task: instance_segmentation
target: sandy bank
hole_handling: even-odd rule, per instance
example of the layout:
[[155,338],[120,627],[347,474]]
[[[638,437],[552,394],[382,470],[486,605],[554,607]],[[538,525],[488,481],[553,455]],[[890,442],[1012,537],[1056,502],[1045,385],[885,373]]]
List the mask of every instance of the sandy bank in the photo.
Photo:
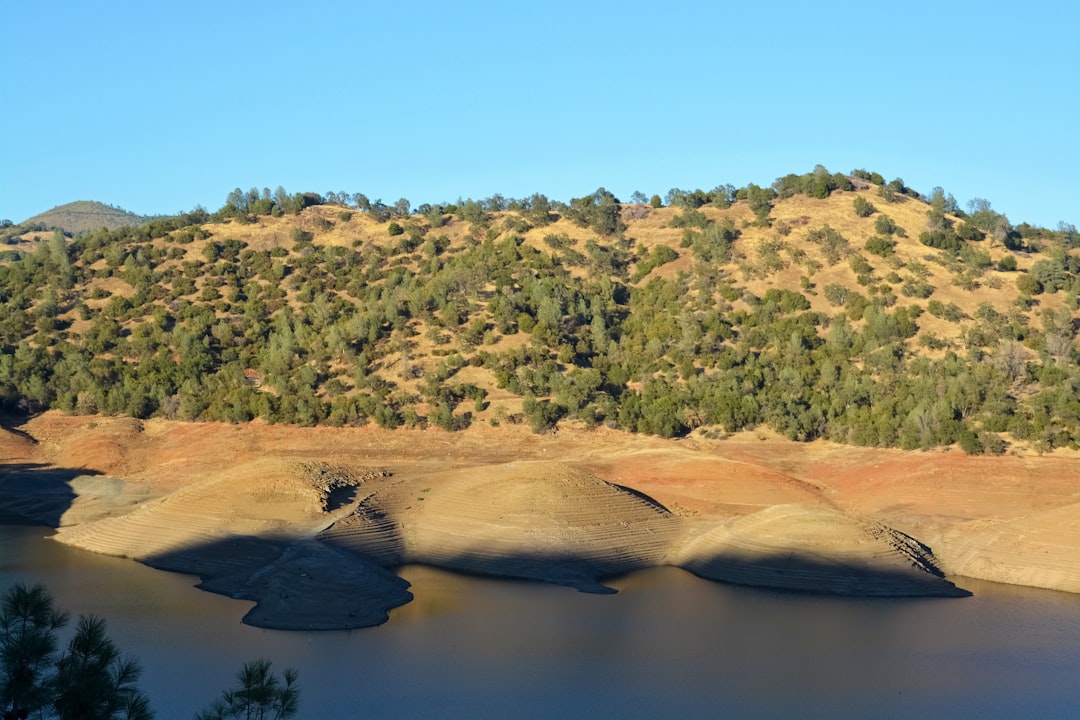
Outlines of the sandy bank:
[[753,586],[842,595],[897,597],[912,596],[964,596],[969,594],[945,579],[931,550],[914,539],[883,524],[849,516],[829,508],[794,505],[777,505],[717,526],[690,541],[677,551],[677,564],[705,578]]
[[905,453],[737,437],[722,441],[666,441],[605,431],[561,431],[557,437],[532,435],[520,428],[475,428],[462,433],[219,425],[71,418],[50,413],[24,425],[21,436],[0,438],[18,457],[0,466],[0,497],[16,512],[48,506],[36,519],[54,514],[59,540],[88,550],[135,558],[153,566],[197,574],[209,590],[257,601],[246,622],[273,627],[321,628],[358,627],[385,621],[387,610],[411,599],[406,587],[386,568],[419,562],[467,572],[541,580],[601,591],[604,578],[644,567],[672,563],[714,580],[818,592],[893,596],[958,594],[942,573],[1076,591],[1080,589],[1080,462],[1073,458],[995,458],[996,466],[950,453]]

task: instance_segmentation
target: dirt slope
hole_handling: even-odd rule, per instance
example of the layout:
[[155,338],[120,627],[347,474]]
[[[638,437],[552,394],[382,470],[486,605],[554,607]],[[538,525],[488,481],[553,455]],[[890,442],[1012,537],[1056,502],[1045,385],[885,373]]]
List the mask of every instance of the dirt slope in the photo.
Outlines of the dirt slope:
[[[816,591],[867,594],[956,594],[939,573],[1008,582],[1080,592],[1080,459],[1070,456],[973,458],[954,453],[915,453],[788,442],[750,433],[719,440],[669,441],[602,430],[561,429],[558,435],[535,436],[523,428],[475,426],[461,433],[373,428],[305,429],[252,423],[240,426],[69,417],[48,412],[0,436],[0,497],[7,512],[18,514],[46,493],[63,542],[201,576],[205,588],[259,602],[246,621],[276,627],[355,627],[384,621],[387,610],[411,598],[404,585],[383,568],[406,562],[424,562],[471,572],[542,579],[600,591],[602,578],[651,564],[676,564],[712,579]],[[325,601],[312,603],[316,585]]]

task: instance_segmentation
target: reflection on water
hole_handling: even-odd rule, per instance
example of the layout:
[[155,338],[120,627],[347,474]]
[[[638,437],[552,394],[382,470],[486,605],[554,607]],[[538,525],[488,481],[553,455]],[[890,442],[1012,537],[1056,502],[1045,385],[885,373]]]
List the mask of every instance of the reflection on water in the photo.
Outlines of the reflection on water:
[[471,578],[424,567],[402,568],[416,599],[393,612],[383,627],[349,632],[291,633],[246,627],[239,623],[250,604],[194,590],[194,578],[155,571],[126,560],[92,555],[41,539],[42,529],[0,526],[0,589],[17,581],[46,583],[63,609],[106,617],[112,638],[144,666],[143,685],[161,719],[190,718],[228,685],[243,662],[260,657],[301,670],[302,717],[429,718],[668,717],[1070,717],[1080,702],[1080,596],[968,581],[962,584],[976,594],[968,599],[881,600],[822,598],[722,586],[667,567],[612,580],[618,595],[595,595],[534,583]]

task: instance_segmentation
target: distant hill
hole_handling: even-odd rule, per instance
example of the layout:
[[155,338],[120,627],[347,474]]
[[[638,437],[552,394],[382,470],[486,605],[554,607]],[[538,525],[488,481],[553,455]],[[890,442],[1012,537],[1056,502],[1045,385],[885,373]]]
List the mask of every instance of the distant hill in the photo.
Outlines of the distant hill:
[[78,201],[62,205],[28,219],[19,225],[23,227],[50,230],[59,230],[73,235],[98,229],[102,227],[113,230],[123,227],[136,226],[149,222],[152,218],[140,215],[95,201]]

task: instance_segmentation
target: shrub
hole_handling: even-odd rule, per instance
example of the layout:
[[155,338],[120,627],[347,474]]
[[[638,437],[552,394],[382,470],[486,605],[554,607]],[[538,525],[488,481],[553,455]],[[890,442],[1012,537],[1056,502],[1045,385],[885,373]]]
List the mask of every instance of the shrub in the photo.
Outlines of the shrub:
[[886,236],[896,234],[897,227],[896,223],[888,215],[882,214],[875,219],[874,227],[876,232]]
[[678,258],[678,253],[669,247],[664,245],[657,245],[653,249],[649,256],[638,263],[632,278],[635,282],[643,278],[654,269],[670,262]]
[[955,233],[950,230],[938,230],[934,231],[921,233],[919,237],[919,242],[924,245],[946,251],[956,253],[960,251],[962,243]]
[[694,227],[704,229],[710,222],[708,218],[701,211],[691,208],[686,208],[681,214],[676,216],[670,221],[669,226],[675,228],[685,228]]
[[924,299],[929,297],[934,291],[934,287],[922,278],[911,277],[905,281],[901,288],[901,293],[906,296],[911,297],[915,297]]
[[1021,294],[1031,296],[1041,294],[1043,290],[1041,283],[1036,279],[1030,275],[1025,273],[1016,278],[1016,287]]
[[398,236],[404,234],[404,229],[401,225],[396,222],[391,222],[388,227],[388,234],[391,236]]
[[961,322],[966,316],[962,309],[954,303],[944,304],[937,300],[930,300],[928,304],[927,309],[931,315],[938,317],[950,322]]
[[807,235],[807,241],[819,245],[821,252],[830,266],[837,264],[840,260],[849,256],[852,250],[848,241],[839,232],[826,225],[821,228],[811,230]]
[[874,205],[861,196],[859,196],[854,199],[853,204],[856,215],[860,217],[868,217],[876,211]]
[[969,455],[976,455],[984,453],[984,448],[982,443],[977,435],[969,429],[965,428],[960,432],[959,439],[959,445],[964,452]]
[[553,431],[563,414],[562,408],[546,400],[540,401],[530,395],[526,395],[523,401],[523,411],[532,431],[537,434]]
[[1007,447],[1006,443],[1000,436],[993,432],[983,431],[978,434],[978,440],[982,445],[984,450],[987,454],[1000,455],[1004,453]]
[[864,249],[869,253],[883,257],[893,256],[897,241],[890,238],[885,238],[878,236],[872,236],[865,242]]

